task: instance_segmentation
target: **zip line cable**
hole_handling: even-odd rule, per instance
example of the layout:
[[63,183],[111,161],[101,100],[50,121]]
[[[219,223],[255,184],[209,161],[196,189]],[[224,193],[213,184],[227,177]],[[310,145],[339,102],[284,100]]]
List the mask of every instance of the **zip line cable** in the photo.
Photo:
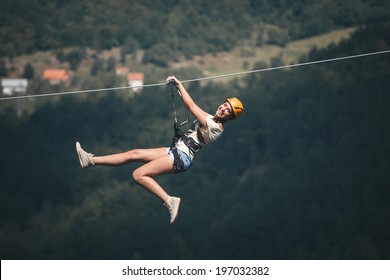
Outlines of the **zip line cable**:
[[148,87],[152,87],[165,85],[165,83],[162,83],[158,84],[152,84],[140,86],[126,86],[122,87],[104,88],[97,89],[81,90],[73,91],[61,92],[42,94],[30,95],[18,96],[6,97],[0,98],[0,101],[3,100],[21,99],[25,98],[25,99],[29,98],[46,97],[52,96],[67,95],[79,93],[87,93],[103,91],[109,91],[125,89],[137,88],[141,87],[143,88]]
[[390,50],[383,50],[385,51],[380,51],[374,52],[355,55],[347,56],[336,58],[326,59],[308,62],[299,63],[287,65],[272,67],[254,70],[240,72],[236,73],[226,74],[219,75],[188,80],[180,81],[183,83],[198,81],[213,79],[234,76],[243,75],[261,72],[263,72],[282,69],[287,68],[291,68],[295,67],[311,65],[316,64],[331,62],[342,60],[357,58],[370,56],[388,53],[390,53]]
[[[237,76],[269,71],[278,70],[288,68],[298,67],[331,62],[343,60],[352,59],[370,56],[383,54],[390,53],[390,50],[380,51],[367,53],[334,58],[320,60],[279,66],[260,69],[226,74],[212,76],[180,81],[183,83],[187,83],[191,82],[208,80],[227,77]],[[67,95],[79,93],[89,93],[103,91],[109,91],[127,89],[138,88],[142,88],[162,86],[166,86],[166,82],[160,83],[150,84],[139,86],[130,86],[118,87],[106,88],[83,90],[61,92],[42,94],[29,95],[6,97],[1,97],[0,101],[6,100],[21,99],[33,98],[54,96]]]

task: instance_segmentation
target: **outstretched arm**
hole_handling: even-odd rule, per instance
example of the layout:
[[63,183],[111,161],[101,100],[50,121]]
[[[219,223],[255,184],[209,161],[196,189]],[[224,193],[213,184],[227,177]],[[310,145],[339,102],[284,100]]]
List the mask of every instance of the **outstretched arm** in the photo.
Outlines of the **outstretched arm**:
[[199,107],[193,100],[187,91],[182,84],[177,78],[173,76],[170,76],[166,79],[170,80],[174,80],[176,84],[176,88],[177,88],[181,96],[184,103],[188,109],[193,115],[200,123],[202,126],[206,128],[207,126],[206,118],[209,114]]

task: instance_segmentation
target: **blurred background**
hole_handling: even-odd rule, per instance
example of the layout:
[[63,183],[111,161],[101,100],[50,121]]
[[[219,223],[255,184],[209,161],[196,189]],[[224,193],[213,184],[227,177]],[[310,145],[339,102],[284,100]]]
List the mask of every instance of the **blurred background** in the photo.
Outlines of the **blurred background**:
[[[116,168],[100,167],[80,169],[74,143],[78,140],[87,151],[99,155],[141,147],[169,146],[173,135],[173,115],[169,87],[138,88],[50,97],[0,101],[0,259],[390,259],[390,253],[390,54],[373,56],[185,84],[188,90],[199,105],[212,113],[226,97],[237,96],[244,102],[245,111],[240,119],[227,124],[224,135],[214,144],[204,147],[189,172],[159,178],[158,182],[171,194],[182,198],[180,214],[174,225],[169,225],[169,214],[160,201],[133,182],[131,175],[137,163]],[[90,0],[86,1],[4,0],[0,4],[0,97],[161,83],[171,74],[183,80],[386,50],[390,49],[390,2],[374,0],[337,1],[333,0],[306,1],[226,0],[211,1],[165,0]]]

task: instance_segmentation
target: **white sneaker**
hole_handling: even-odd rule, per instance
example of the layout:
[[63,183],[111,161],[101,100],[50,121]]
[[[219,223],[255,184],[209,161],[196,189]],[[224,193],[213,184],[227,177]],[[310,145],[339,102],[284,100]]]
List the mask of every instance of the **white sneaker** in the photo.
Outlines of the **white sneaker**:
[[90,153],[88,153],[82,149],[80,143],[78,142],[76,142],[76,149],[79,159],[81,167],[84,168],[94,165],[92,158],[94,155]]
[[174,222],[178,215],[180,203],[181,199],[177,197],[169,197],[167,201],[164,204],[168,209],[169,210],[171,219],[170,220],[170,224],[172,224]]

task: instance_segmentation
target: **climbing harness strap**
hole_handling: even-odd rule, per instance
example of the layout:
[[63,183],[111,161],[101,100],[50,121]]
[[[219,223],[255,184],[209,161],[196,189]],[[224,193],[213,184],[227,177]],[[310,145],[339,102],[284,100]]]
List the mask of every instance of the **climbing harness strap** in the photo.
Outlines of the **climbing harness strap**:
[[193,138],[189,137],[188,137],[184,134],[182,134],[181,138],[186,146],[189,148],[191,153],[195,156],[200,149],[201,149],[201,145],[198,144]]
[[166,80],[166,85],[170,86],[172,101],[173,110],[174,116],[174,129],[175,129],[184,125],[189,122],[189,114],[187,109],[183,103],[184,110],[186,114],[186,119],[182,122],[179,123],[178,119],[177,118],[177,114],[176,109],[174,92],[173,87],[175,87],[176,88],[179,95],[181,96],[181,94],[179,90],[177,89],[177,85],[175,81],[173,80]]
[[[188,147],[191,153],[195,156],[198,151],[199,151],[201,147],[195,140],[191,138],[186,136],[180,128],[182,126],[188,123],[189,118],[189,114],[187,109],[184,105],[184,109],[186,113],[186,119],[182,122],[178,122],[177,115],[173,87],[176,87],[176,83],[172,80],[167,80],[165,85],[169,85],[171,89],[171,94],[173,107],[174,117],[174,134],[171,145],[171,149],[174,156],[174,173],[178,173],[184,171],[184,164],[177,151],[176,145],[180,139],[183,140],[184,144]],[[179,95],[182,94],[178,91]]]
[[174,173],[179,173],[185,171],[184,168],[184,163],[180,156],[176,147],[171,147],[172,152],[174,157],[173,167],[174,171]]

